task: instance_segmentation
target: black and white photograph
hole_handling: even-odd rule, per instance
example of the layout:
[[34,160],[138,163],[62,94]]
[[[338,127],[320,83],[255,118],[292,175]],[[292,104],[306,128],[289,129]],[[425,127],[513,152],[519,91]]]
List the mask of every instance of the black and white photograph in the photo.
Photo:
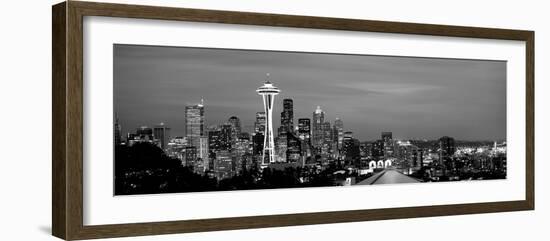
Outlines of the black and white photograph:
[[291,188],[492,180],[506,178],[506,61],[315,53],[114,44],[114,103],[115,195]]

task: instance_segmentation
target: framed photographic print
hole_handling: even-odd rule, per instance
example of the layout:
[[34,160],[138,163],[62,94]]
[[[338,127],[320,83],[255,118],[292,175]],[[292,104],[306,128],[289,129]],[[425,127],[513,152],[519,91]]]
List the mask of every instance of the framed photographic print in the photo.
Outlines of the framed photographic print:
[[53,235],[68,240],[330,223],[527,210],[534,210],[534,32],[530,31],[286,15],[68,1],[53,6],[53,182]]

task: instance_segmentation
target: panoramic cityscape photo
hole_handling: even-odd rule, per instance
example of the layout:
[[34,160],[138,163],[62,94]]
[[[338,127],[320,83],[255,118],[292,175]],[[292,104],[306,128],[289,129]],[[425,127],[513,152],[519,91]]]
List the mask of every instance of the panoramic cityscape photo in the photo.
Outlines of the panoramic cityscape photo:
[[507,169],[506,146],[506,61],[315,53],[114,44],[114,113],[113,127],[115,195],[317,187],[463,181],[480,181],[506,178]]

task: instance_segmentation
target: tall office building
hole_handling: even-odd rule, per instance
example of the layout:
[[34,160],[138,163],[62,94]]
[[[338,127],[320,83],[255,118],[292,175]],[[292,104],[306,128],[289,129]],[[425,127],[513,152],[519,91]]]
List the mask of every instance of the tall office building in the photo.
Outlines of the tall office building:
[[253,155],[262,155],[263,151],[264,135],[263,133],[255,133],[252,138],[253,147],[252,148],[253,152],[252,150]]
[[286,135],[287,137],[287,145],[286,158],[287,162],[296,162],[300,160],[300,158],[302,151],[300,138],[293,133],[288,132]]
[[203,136],[199,138],[198,157],[199,158],[203,161],[202,168],[203,173],[204,171],[204,170],[208,168],[209,158],[209,145],[208,138],[207,136]]
[[331,129],[331,142],[334,149],[336,153],[339,149],[340,147],[338,144],[338,131],[335,125],[333,125]]
[[213,166],[214,172],[218,180],[220,180],[228,178],[234,175],[234,170],[233,166],[234,162],[233,163],[232,153],[226,150],[222,150],[224,151],[220,151],[216,152],[216,157],[213,161],[214,165]]
[[239,173],[244,169],[246,169],[246,166],[250,166],[249,160],[246,158],[250,155],[249,149],[250,143],[250,139],[245,136],[239,136],[236,141],[232,150],[233,168],[234,173]]
[[293,132],[294,128],[293,121],[293,100],[291,99],[284,99],[283,102],[283,110],[281,113],[281,126],[284,132],[287,133]]
[[133,144],[141,142],[145,142],[152,143],[154,140],[153,133],[152,129],[146,126],[142,126],[138,128],[137,128],[135,133],[127,133],[127,143],[125,143],[129,146],[132,146]]
[[227,124],[225,124],[220,126],[216,129],[208,132],[209,152],[215,152],[223,150],[229,151],[231,148],[231,125]]
[[186,133],[188,144],[189,146],[193,146],[198,147],[200,144],[200,137],[205,135],[205,130],[204,126],[205,124],[204,109],[204,105],[202,99],[200,104],[186,106],[185,112],[186,128]]
[[365,158],[371,156],[371,149],[372,143],[368,142],[361,142],[360,145],[360,156],[361,158]]
[[328,122],[323,123],[322,127],[323,137],[322,152],[323,154],[327,154],[332,153],[332,148],[333,150],[332,143],[332,129],[330,123],[331,122],[326,121]]
[[302,141],[305,141],[310,142],[311,136],[311,120],[308,118],[301,118],[299,119],[298,120],[298,135]]
[[310,151],[311,145],[311,120],[308,118],[301,118],[299,119],[298,120],[298,137],[300,138],[301,144],[302,156],[307,156],[311,155],[311,149]]
[[382,132],[381,134],[381,138],[384,142],[388,142],[392,141],[392,132]]
[[197,155],[197,148],[193,146],[188,146],[184,148],[185,152],[184,158],[183,162],[184,166],[194,167],[196,165]]
[[229,150],[231,149],[231,145],[232,139],[231,140],[232,134],[232,125],[230,124],[224,124],[220,126],[221,134],[221,145],[224,151],[225,150]]
[[344,128],[342,119],[336,118],[335,122],[334,123],[334,129],[336,130],[333,134],[337,135],[333,138],[337,140],[337,149],[341,151],[344,137],[344,132],[343,128]]
[[168,143],[170,139],[170,128],[165,125],[164,123],[160,123],[160,124],[154,127],[153,130],[153,134],[155,139],[159,142],[161,149],[166,150]]
[[312,121],[313,119],[312,128],[312,145],[315,149],[320,150],[323,144],[324,140],[324,130],[323,132],[324,118],[325,113],[321,110],[320,106],[317,106],[317,109],[313,112],[313,116]]
[[371,152],[371,156],[375,157],[379,157],[384,156],[384,141],[382,140],[377,140],[372,144],[371,148],[372,146]]
[[264,142],[263,155],[262,159],[264,165],[275,162],[274,150],[275,144],[274,146],[273,126],[272,117],[274,100],[275,96],[279,94],[280,90],[267,80],[266,81],[263,86],[259,87],[256,91],[258,94],[262,96],[263,103],[266,116],[266,122],[264,136]]
[[118,115],[115,119],[114,130],[114,141],[115,145],[120,145],[122,142],[122,128],[120,124],[119,125],[119,120]]
[[153,131],[152,128],[146,126],[142,126],[136,130],[136,134],[137,138],[141,141],[152,142],[154,139]]
[[347,161],[357,160],[360,156],[360,144],[358,140],[353,138],[353,133],[348,131],[344,133],[343,142],[342,153],[345,158],[346,162]]
[[381,138],[383,142],[384,148],[383,146],[384,152],[384,156],[387,157],[392,157],[394,153],[394,146],[392,136],[392,132],[382,132],[381,134]]
[[231,126],[231,136],[232,142],[235,142],[238,138],[239,137],[242,130],[241,127],[241,123],[239,118],[235,116],[233,116],[229,118],[228,122]]
[[238,157],[240,157],[244,155],[249,153],[250,139],[248,138],[244,138],[244,136],[240,136],[237,140],[235,147],[233,151],[233,152],[237,154]]
[[286,133],[286,129],[285,127],[281,125],[281,127],[280,125],[278,129],[277,127],[277,133],[276,137],[279,136],[285,136],[287,132]]
[[274,159],[278,162],[286,162],[287,160],[287,156],[286,156],[288,148],[288,142],[286,133],[275,138],[275,153],[276,159]]
[[209,150],[211,152],[215,152],[221,150],[222,150],[222,139],[221,134],[222,136],[221,130],[212,130],[208,132],[208,136]]
[[446,136],[439,138],[439,148],[440,164],[442,164],[444,160],[446,160],[454,155],[456,150],[455,142],[454,138]]
[[266,116],[265,112],[257,112],[256,115],[256,117],[254,125],[254,132],[257,133],[262,133],[262,135],[263,135],[265,131],[266,121]]
[[412,166],[416,168],[422,168],[423,166],[423,150],[419,148],[414,148],[411,156],[412,162]]

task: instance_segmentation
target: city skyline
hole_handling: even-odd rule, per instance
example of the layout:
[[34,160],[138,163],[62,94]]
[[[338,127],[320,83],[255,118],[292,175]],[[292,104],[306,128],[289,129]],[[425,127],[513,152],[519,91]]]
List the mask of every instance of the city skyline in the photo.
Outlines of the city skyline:
[[[465,60],[451,60],[301,53],[183,48],[185,55],[168,60],[166,52],[158,52],[158,47],[122,46],[137,49],[134,54],[151,47],[161,58],[154,55],[115,57],[115,115],[113,136],[115,152],[115,195],[152,193],[238,190],[387,184],[505,179],[507,171],[506,141],[456,141],[459,131],[467,131],[463,136],[490,138],[505,133],[502,109],[499,80],[486,64],[502,67],[502,63]],[[399,65],[390,73],[398,82],[378,82],[379,87],[371,88],[376,79],[367,65],[360,69],[352,64],[376,63],[389,61]],[[122,126],[132,121],[148,122],[152,116],[162,122],[152,128],[143,125],[133,130],[129,127],[124,138]],[[262,62],[278,73],[274,79],[268,71],[260,85],[253,72],[261,68]],[[459,77],[460,82],[424,83],[436,72],[443,74],[437,78]],[[474,78],[467,78],[477,65],[484,65],[482,73],[476,73]],[[417,97],[432,99],[428,106],[420,106]],[[296,66],[288,66],[286,62],[275,68],[276,60],[294,61]],[[418,140],[420,136],[437,135],[436,139]],[[370,132],[374,132],[375,142],[366,142]],[[399,136],[404,132],[417,138],[404,139]],[[180,124],[185,125],[185,132],[177,133]],[[137,64],[141,58],[156,61]],[[170,122],[183,116],[184,121]],[[344,89],[340,84],[352,84]],[[298,68],[304,76],[296,75]],[[170,48],[176,53],[181,48]],[[311,105],[317,105],[312,112]],[[400,71],[408,76],[400,76]]]
[[[293,99],[294,111],[292,122],[297,123],[300,118],[313,119],[312,113],[320,106],[324,113],[324,120],[334,125],[337,118],[344,122],[344,131],[352,131],[360,141],[377,140],[383,131],[392,131],[396,139],[436,139],[445,135],[467,140],[505,140],[505,76],[505,63],[496,61],[455,60],[374,56],[339,55],[327,54],[208,49],[115,45],[115,102],[115,108],[124,133],[133,132],[138,126],[165,123],[171,128],[172,136],[186,136],[185,125],[185,114],[187,106],[203,102],[206,126],[224,124],[232,115],[239,118],[244,132],[253,132],[256,113],[264,110],[255,90],[265,77],[265,73],[250,71],[248,66],[236,66],[227,59],[233,57],[241,61],[251,61],[248,65],[256,66],[258,70],[271,70],[273,82],[284,90],[274,103],[273,118],[274,130],[279,126],[284,99]],[[400,84],[393,80],[386,84],[379,80],[386,76],[382,73],[369,74],[368,67],[362,72],[365,76],[348,76],[343,85],[361,81],[355,90],[351,85],[344,88],[335,80],[343,74],[331,74],[325,79],[307,80],[301,84],[288,79],[304,79],[303,71],[293,70],[285,72],[286,65],[277,60],[286,59],[290,60],[299,56],[308,71],[322,71],[319,67],[336,61],[347,62],[347,58],[369,62],[390,62],[401,64],[388,73],[411,72],[411,82],[419,81],[414,76],[422,68],[430,80],[429,64],[452,73],[462,71],[461,77],[470,76],[464,83],[446,83],[450,86],[424,83],[420,85]],[[442,100],[435,106],[442,105],[446,116],[431,109],[416,108],[414,113],[409,110],[403,110],[404,105],[419,105],[414,94],[425,97],[434,94]],[[239,76],[244,79],[234,86],[232,81],[223,86],[223,92],[212,84],[216,82],[230,80]],[[467,86],[463,96],[445,95],[449,89]],[[479,90],[490,90],[477,97],[469,97]],[[396,118],[396,110],[407,114],[404,119]],[[180,78],[170,75],[170,71],[182,71]],[[356,106],[349,106],[350,97],[357,98]],[[371,103],[372,95],[386,101]],[[478,75],[476,79],[471,72],[463,72],[467,66]],[[480,81],[479,88],[472,88],[470,84]],[[342,65],[347,74],[353,66]],[[205,71],[203,66],[198,67],[199,63],[213,69]],[[329,88],[320,94],[318,88]],[[316,63],[307,62],[312,56]],[[162,103],[163,108],[152,108]],[[279,66],[266,69],[266,65]],[[458,64],[460,68],[449,68]],[[165,96],[155,96],[158,92]],[[199,80],[188,79],[194,76]],[[478,71],[488,69],[492,71]],[[233,99],[233,103],[226,102]]]

